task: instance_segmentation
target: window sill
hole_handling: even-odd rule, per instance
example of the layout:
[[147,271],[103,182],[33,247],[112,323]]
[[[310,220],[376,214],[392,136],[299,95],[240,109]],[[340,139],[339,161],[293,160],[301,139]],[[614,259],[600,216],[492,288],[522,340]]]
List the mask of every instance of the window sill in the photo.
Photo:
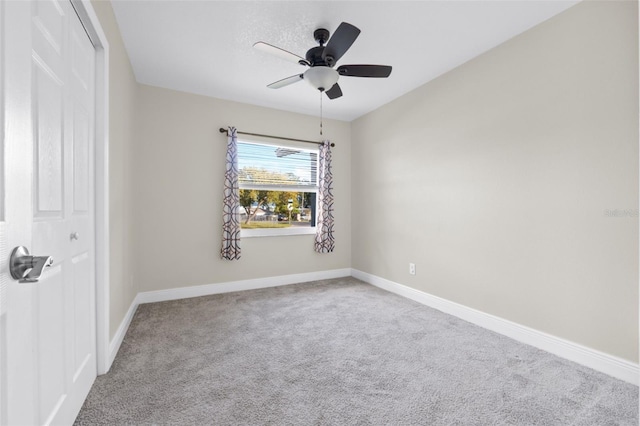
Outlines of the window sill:
[[316,227],[301,227],[297,228],[293,228],[251,229],[245,229],[241,230],[241,238],[266,237],[280,236],[301,235],[311,235],[316,233]]

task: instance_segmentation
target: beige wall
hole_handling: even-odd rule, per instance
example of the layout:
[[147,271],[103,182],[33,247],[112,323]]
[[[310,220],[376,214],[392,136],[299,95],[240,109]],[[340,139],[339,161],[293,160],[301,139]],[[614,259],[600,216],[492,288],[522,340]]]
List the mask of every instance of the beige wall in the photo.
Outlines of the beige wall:
[[[354,122],[327,121],[325,134],[337,144],[334,153],[337,247],[334,254],[320,255],[312,251],[312,235],[243,239],[243,257],[238,263],[219,259],[224,138],[216,129],[232,124],[243,130],[310,139],[318,139],[318,118],[166,90],[136,84],[109,2],[97,1],[93,4],[111,46],[110,80],[111,336],[115,332],[137,292],[351,267],[637,362],[638,354],[638,217],[607,217],[606,210],[638,209],[638,51],[637,4],[585,2]],[[417,263],[417,276],[408,276],[408,262]]]
[[110,45],[109,82],[110,86],[109,90],[110,104],[109,148],[110,248],[110,337],[113,337],[138,291],[133,280],[132,260],[133,250],[132,239],[131,167],[132,149],[135,141],[136,115],[136,99],[138,87],[113,12],[110,1],[93,1],[92,4]]
[[136,265],[135,278],[140,291],[147,291],[343,268],[351,266],[351,235],[349,225],[351,216],[350,147],[350,123],[325,119],[324,136],[336,143],[333,153],[336,249],[333,253],[319,254],[313,251],[313,235],[248,238],[241,240],[242,258],[238,261],[220,260],[222,221],[222,195],[226,148],[226,135],[219,133],[218,128],[233,125],[243,131],[314,140],[319,140],[319,118],[141,85],[138,100],[138,120],[139,137],[135,145],[135,165],[131,183],[135,193],[135,225],[134,240]]
[[[353,267],[462,304],[636,362],[638,358],[638,217],[607,217],[606,210],[638,208],[638,14],[636,2],[584,2],[352,123],[352,215]],[[417,275],[408,275],[408,262],[416,262]]]

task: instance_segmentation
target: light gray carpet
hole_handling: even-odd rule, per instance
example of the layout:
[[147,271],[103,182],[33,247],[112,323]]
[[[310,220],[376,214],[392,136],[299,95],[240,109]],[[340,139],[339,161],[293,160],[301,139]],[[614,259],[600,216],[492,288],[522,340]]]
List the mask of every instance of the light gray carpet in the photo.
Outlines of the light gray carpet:
[[76,424],[283,425],[638,425],[638,388],[371,286],[351,278],[345,278],[140,306],[109,374],[97,378]]

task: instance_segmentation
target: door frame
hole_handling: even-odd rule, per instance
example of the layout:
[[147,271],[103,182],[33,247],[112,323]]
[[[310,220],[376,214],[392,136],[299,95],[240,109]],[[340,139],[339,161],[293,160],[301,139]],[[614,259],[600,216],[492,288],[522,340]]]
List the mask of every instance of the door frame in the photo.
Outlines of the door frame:
[[110,331],[109,270],[110,266],[109,251],[109,112],[109,43],[90,0],[69,0],[76,12],[94,46],[96,54],[95,81],[95,164],[94,192],[95,196],[95,258],[96,334],[96,350],[97,372],[100,375],[108,372],[112,362],[109,355],[110,341]]

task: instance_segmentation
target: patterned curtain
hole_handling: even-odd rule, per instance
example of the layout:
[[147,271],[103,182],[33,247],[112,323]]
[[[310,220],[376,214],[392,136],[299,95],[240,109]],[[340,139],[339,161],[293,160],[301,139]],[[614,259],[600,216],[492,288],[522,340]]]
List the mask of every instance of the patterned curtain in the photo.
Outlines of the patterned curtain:
[[225,177],[224,182],[223,217],[223,230],[221,256],[222,259],[233,260],[238,260],[241,256],[240,241],[239,200],[238,167],[238,158],[236,128],[228,127],[228,134]]
[[334,227],[333,208],[333,189],[332,185],[333,181],[331,169],[331,157],[330,142],[326,139],[319,148],[318,175],[319,186],[318,191],[318,206],[315,242],[315,251],[322,253],[332,252],[334,248],[333,225]]

